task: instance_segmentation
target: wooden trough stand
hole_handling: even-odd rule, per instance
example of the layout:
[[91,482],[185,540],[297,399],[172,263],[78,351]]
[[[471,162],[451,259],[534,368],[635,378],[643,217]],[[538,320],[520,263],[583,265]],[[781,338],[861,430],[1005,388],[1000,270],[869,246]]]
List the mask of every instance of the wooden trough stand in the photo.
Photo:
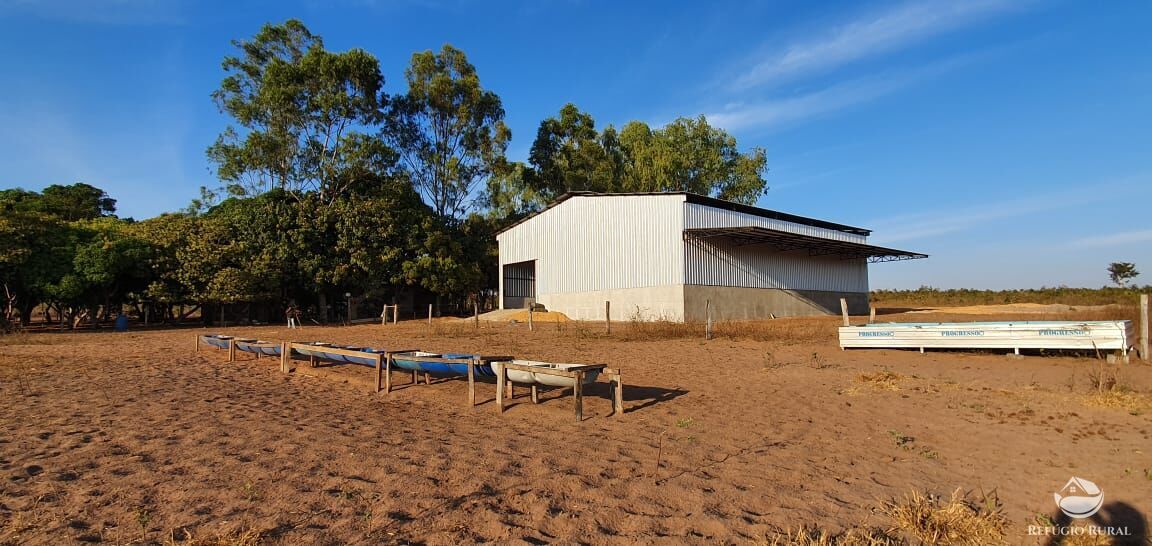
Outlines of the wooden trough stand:
[[[443,364],[462,364],[467,366],[468,392],[468,403],[469,407],[475,406],[476,402],[475,388],[476,380],[476,366],[489,365],[493,362],[511,360],[511,356],[485,356],[481,355],[470,358],[450,358],[427,356],[412,356],[413,359],[432,361]],[[381,373],[383,374],[384,388],[386,392],[391,392],[392,386],[392,372],[396,356],[419,352],[415,350],[387,351],[383,370],[377,369],[377,393],[380,389]],[[419,370],[412,370],[412,377],[411,386],[419,383]],[[425,384],[431,384],[430,374],[425,372]]]
[[[236,341],[255,341],[254,339],[238,338],[233,337],[221,338],[216,338],[213,336],[198,334],[194,336],[194,352],[200,352],[201,344],[207,344],[222,350],[227,350],[228,358],[228,362],[234,362],[236,359]],[[227,341],[227,347],[219,347],[211,344],[206,340],[210,337],[222,341]]]
[[[586,373],[597,371],[609,378],[612,394],[613,416],[620,417],[623,413],[622,375],[620,370],[608,368],[606,364],[595,364],[576,366],[569,366],[563,369],[519,364],[513,361],[502,361],[497,374],[497,411],[502,414],[506,409],[504,404],[505,390],[509,391],[508,398],[514,397],[514,383],[507,377],[510,370],[568,378],[573,380],[574,411],[577,423],[583,421],[583,389]],[[531,396],[533,404],[539,403],[539,385],[534,382],[531,386]]]

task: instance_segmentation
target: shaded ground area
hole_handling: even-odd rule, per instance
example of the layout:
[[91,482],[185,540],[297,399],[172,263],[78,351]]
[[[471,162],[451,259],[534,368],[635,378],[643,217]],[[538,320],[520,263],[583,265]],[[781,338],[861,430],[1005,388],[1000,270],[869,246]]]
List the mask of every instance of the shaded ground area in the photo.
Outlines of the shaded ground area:
[[266,339],[326,340],[395,348],[509,354],[531,359],[607,363],[624,371],[626,415],[615,419],[602,385],[585,398],[585,422],[574,423],[567,393],[551,391],[537,407],[520,396],[503,416],[494,411],[494,386],[482,384],[477,407],[466,408],[466,381],[450,380],[400,388],[389,395],[370,393],[370,369],[335,366],[283,375],[271,358],[227,364],[221,351],[192,352],[193,330],[116,334],[39,334],[0,339],[0,544],[151,543],[255,531],[269,544],[424,543],[647,543],[674,538],[692,543],[754,542],[804,523],[834,530],[870,519],[878,502],[916,490],[948,495],[955,489],[997,491],[1019,540],[1037,517],[1058,518],[1052,495],[1075,475],[1100,485],[1108,507],[1101,515],[1140,530],[1152,509],[1152,405],[1152,366],[1129,363],[1114,378],[1124,391],[1100,396],[1093,387],[1103,372],[1097,360],[1065,357],[1008,358],[994,354],[839,351],[835,342],[837,318],[763,322],[755,339],[682,337],[684,330],[621,324],[607,338],[598,324],[552,323],[529,332],[524,324],[419,322],[320,329],[240,328],[224,332]]

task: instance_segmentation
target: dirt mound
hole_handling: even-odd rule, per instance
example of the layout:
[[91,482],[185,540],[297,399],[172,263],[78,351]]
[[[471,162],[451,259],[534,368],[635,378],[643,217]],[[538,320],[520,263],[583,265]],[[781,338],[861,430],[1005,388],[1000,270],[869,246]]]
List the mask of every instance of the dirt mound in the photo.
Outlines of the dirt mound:
[[[527,323],[529,319],[529,311],[526,309],[503,309],[489,312],[480,315],[480,320],[492,322],[512,322]],[[541,312],[537,311],[532,313],[532,320],[535,322],[547,322],[551,323],[560,322],[569,322],[571,319],[562,313],[554,311]]]

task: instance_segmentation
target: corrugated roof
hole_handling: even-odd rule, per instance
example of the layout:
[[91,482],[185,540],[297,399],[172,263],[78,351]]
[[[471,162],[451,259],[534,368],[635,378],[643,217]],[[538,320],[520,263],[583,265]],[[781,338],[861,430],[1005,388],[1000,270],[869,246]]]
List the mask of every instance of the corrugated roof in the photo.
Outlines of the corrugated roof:
[[846,241],[840,241],[787,232],[757,226],[705,228],[686,229],[685,233],[696,238],[726,237],[742,245],[767,245],[779,251],[806,250],[810,256],[832,255],[844,258],[867,258],[871,263],[928,258],[926,254]]
[[498,234],[505,232],[550,209],[574,197],[650,196],[684,195],[688,203],[696,204],[794,223],[860,235],[867,236],[871,234],[871,230],[791,214],[737,203],[690,192],[638,192],[616,193],[580,192],[567,192],[552,202],[544,209],[534,213],[499,231]]

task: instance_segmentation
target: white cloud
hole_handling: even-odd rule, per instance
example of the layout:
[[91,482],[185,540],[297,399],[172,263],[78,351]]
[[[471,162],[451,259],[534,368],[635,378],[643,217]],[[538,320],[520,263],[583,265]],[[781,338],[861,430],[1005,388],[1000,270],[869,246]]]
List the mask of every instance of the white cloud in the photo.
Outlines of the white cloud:
[[1117,246],[1129,244],[1152,242],[1152,229],[1112,233],[1108,234],[1086,237],[1072,241],[1072,246],[1083,247],[1102,247]]
[[789,45],[782,54],[773,55],[739,71],[731,86],[740,91],[828,70],[852,62],[892,51],[939,34],[969,25],[1019,5],[1022,2],[1006,0],[984,0],[954,1],[935,0],[926,2],[909,2],[883,12],[871,13],[840,26],[822,37]]
[[[991,203],[899,215],[870,222],[869,227],[877,231],[872,241],[879,243],[891,243],[903,241],[913,241],[987,226],[994,222],[1024,218],[1030,215],[1095,204],[1112,202],[1117,194],[1136,188],[1144,187],[1150,174],[1141,173],[1110,180],[1086,182],[1079,187],[1052,191],[1043,197],[1035,196],[997,200]],[[1085,241],[1099,245],[1127,236],[1131,238],[1131,242],[1137,242],[1139,233],[1152,237],[1152,229],[1145,232],[1132,232],[1099,237],[1091,237]],[[1083,190],[1092,187],[1092,192]]]
[[894,92],[910,84],[916,78],[908,77],[898,77],[886,79],[869,79],[852,81],[803,95],[781,98],[772,98],[750,103],[737,103],[728,105],[719,111],[705,114],[710,124],[732,131],[754,127],[765,128],[774,128],[820,116],[874,100]]
[[731,103],[718,111],[704,115],[710,123],[730,131],[751,128],[777,128],[819,117],[865,103],[871,102],[968,63],[987,54],[983,52],[958,56],[915,69],[899,71],[892,71],[875,76],[848,81],[806,94],[787,97],[772,97],[753,102]]

